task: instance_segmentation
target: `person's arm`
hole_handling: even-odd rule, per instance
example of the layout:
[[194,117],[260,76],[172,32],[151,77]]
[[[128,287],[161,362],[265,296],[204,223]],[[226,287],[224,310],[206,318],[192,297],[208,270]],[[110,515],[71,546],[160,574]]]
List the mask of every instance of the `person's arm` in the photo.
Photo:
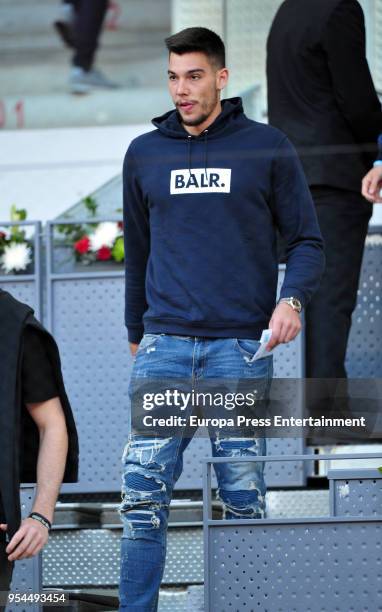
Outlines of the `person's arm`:
[[374,145],[382,128],[382,117],[381,106],[373,82],[366,57],[365,29],[363,12],[358,0],[342,0],[337,6],[330,17],[323,34],[323,46],[326,53],[335,99],[343,115],[347,121],[355,139],[359,143],[369,143],[371,148],[370,153],[374,151]]
[[[28,411],[38,427],[40,440],[37,467],[37,489],[32,511],[40,514],[52,522],[54,510],[64,473],[68,448],[68,437],[65,418],[60,399],[56,397],[44,402],[26,404]],[[37,554],[47,542],[49,533],[48,529],[34,518],[26,518],[22,522],[20,527],[9,543],[6,549],[9,561],[14,561],[31,557]],[[6,525],[1,525],[2,530],[6,530]]]
[[[318,288],[325,262],[322,239],[313,202],[303,171],[302,167],[295,150],[286,137],[280,143],[273,161],[272,184],[272,206],[276,224],[286,243],[286,268],[284,280],[280,294],[280,298],[296,297],[304,308],[311,296]],[[269,326],[272,330],[272,336],[268,346],[270,350],[280,343],[288,342],[294,339],[301,329],[300,315],[288,304],[279,302],[274,311]]]
[[146,269],[150,246],[149,216],[148,209],[143,197],[139,182],[137,164],[130,145],[125,157],[123,169],[123,207],[124,229],[125,259],[125,323],[128,330],[128,338],[131,350],[134,355],[143,334],[143,315],[147,308],[145,288]]

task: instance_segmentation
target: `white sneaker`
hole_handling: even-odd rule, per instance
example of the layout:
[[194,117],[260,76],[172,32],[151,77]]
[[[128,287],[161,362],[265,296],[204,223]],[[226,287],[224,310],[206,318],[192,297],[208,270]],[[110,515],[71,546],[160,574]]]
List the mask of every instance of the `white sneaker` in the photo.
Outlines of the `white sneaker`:
[[88,93],[93,89],[116,89],[120,87],[118,84],[108,79],[101,71],[94,69],[86,71],[80,67],[73,66],[71,69],[69,79],[69,85],[71,93],[78,94],[84,94]]

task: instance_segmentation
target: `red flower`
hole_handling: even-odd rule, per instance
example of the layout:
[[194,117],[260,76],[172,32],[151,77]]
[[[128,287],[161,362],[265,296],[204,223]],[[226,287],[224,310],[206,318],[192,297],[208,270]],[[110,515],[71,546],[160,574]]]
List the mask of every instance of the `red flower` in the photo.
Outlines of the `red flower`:
[[89,251],[90,241],[88,237],[89,236],[84,236],[84,237],[77,241],[74,245],[75,250],[79,253],[81,254],[85,254]]
[[6,238],[6,234],[4,232],[0,231],[0,240],[4,240],[2,239]]
[[119,221],[118,224],[118,228],[122,230],[123,230],[123,221]]
[[97,259],[100,260],[109,260],[111,257],[111,251],[108,247],[104,246],[103,246],[98,250],[97,255]]

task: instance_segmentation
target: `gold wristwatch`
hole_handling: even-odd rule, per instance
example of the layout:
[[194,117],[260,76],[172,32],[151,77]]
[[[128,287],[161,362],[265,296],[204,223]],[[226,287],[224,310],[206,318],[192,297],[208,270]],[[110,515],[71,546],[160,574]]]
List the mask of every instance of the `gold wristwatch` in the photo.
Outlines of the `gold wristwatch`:
[[286,303],[290,305],[296,312],[301,313],[302,309],[302,307],[301,303],[297,298],[293,297],[284,297],[286,298],[281,298],[278,303]]

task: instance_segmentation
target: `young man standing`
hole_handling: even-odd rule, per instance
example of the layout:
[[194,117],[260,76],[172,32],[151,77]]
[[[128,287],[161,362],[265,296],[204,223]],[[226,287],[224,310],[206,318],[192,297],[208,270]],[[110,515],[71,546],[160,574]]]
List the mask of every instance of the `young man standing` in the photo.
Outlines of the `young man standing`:
[[[312,202],[300,164],[292,147],[284,135],[277,130],[250,120],[244,115],[240,97],[221,101],[220,95],[228,80],[224,44],[215,32],[197,27],[184,30],[166,39],[169,56],[169,89],[176,109],[152,121],[157,129],[134,139],[129,148],[123,165],[126,268],[126,321],[131,349],[135,359],[130,389],[137,379],[178,379],[194,381],[202,379],[263,379],[268,384],[272,376],[272,355],[254,360],[262,330],[270,327],[273,333],[267,348],[291,341],[301,330],[299,313],[318,286],[323,267],[323,246]],[[123,498],[120,510],[124,525],[121,560],[120,610],[155,611],[164,567],[167,518],[173,487],[182,470],[182,454],[190,439],[180,436],[143,436],[131,433],[124,453]],[[261,463],[216,464],[219,493],[226,518],[259,518],[264,516],[265,483]],[[251,436],[231,437],[211,432],[212,453],[216,456],[255,456],[265,453],[265,439]],[[287,268],[279,302],[275,308],[277,280],[276,226],[287,241]]]

